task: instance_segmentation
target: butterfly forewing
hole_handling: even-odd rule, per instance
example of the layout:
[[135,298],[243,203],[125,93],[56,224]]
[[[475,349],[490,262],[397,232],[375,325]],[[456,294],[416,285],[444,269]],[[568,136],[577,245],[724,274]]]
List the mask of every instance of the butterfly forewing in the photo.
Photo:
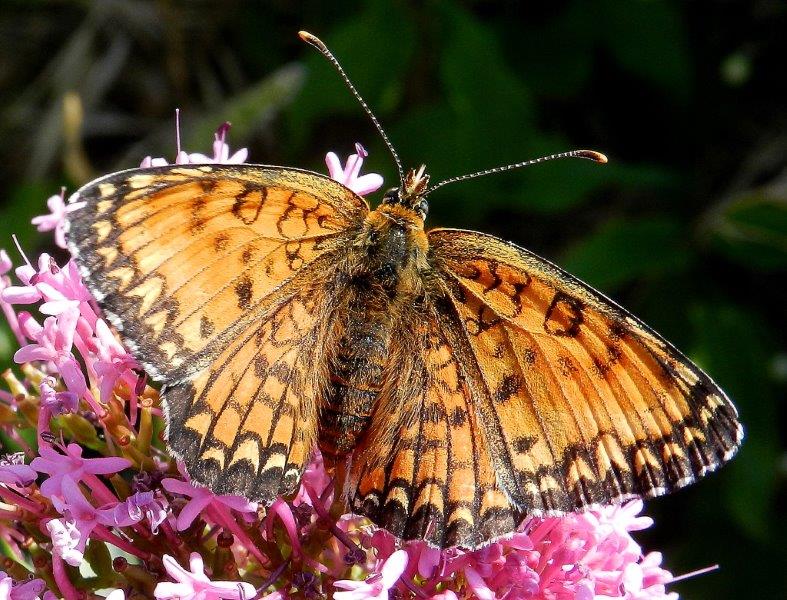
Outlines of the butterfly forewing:
[[731,458],[743,436],[733,405],[707,375],[647,327],[606,298],[548,262],[524,250],[483,234],[453,230],[434,230],[429,233],[433,262],[445,285],[443,311],[452,319],[446,334],[461,361],[493,455],[501,484],[517,505],[528,512],[562,512],[637,495],[656,496],[682,487]]
[[87,206],[70,214],[70,248],[80,265],[84,280],[149,373],[165,381],[163,396],[167,415],[167,437],[172,453],[183,459],[192,478],[223,493],[235,493],[266,502],[295,488],[316,438],[318,395],[326,375],[318,365],[324,365],[332,297],[327,286],[337,262],[336,253],[346,250],[348,238],[369,211],[363,199],[331,179],[307,172],[260,166],[201,165],[138,169],[113,174],[83,187],[70,201],[87,201]]
[[264,310],[270,293],[322,254],[341,244],[337,238],[362,220],[369,209],[362,199],[334,181],[308,172],[258,166],[203,165],[199,166],[173,166],[120,172],[91,183],[76,194],[72,201],[87,201],[87,206],[70,215],[70,249],[78,259],[86,282],[145,365],[152,375],[166,378],[195,372],[206,366],[214,354]]

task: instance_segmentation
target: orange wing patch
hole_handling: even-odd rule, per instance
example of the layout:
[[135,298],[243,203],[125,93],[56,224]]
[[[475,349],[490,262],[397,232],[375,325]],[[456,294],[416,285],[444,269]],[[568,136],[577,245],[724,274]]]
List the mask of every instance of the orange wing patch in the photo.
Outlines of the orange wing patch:
[[171,451],[185,463],[192,478],[219,494],[230,493],[269,503],[278,495],[291,493],[295,490],[316,438],[317,416],[317,393],[324,383],[324,374],[313,365],[325,363],[323,353],[329,345],[329,329],[326,306],[327,299],[311,286],[303,286],[300,291],[277,299],[276,306],[262,321],[247,328],[222,350],[211,366],[189,381],[165,386],[163,396],[168,412],[167,438]]
[[517,507],[529,513],[557,513],[637,495],[654,497],[684,486],[730,459],[743,437],[733,405],[710,378],[673,347],[611,301],[548,262],[524,250],[480,233],[434,229],[429,235],[434,263],[442,274],[444,286],[441,313],[452,322],[445,329],[448,342],[459,356],[494,459],[500,483]]
[[420,317],[422,329],[409,347],[418,348],[418,353],[407,366],[391,364],[390,373],[405,373],[406,381],[397,380],[398,386],[405,388],[410,399],[391,400],[392,389],[387,392],[389,398],[378,405],[373,426],[354,455],[351,476],[352,485],[351,506],[354,512],[368,516],[377,524],[403,539],[423,539],[436,546],[477,546],[487,540],[513,531],[522,519],[522,513],[513,506],[498,483],[493,455],[494,449],[489,444],[457,357],[442,332],[438,314],[430,311]]
[[180,378],[203,369],[223,347],[264,311],[272,292],[322,255],[340,246],[343,233],[362,221],[369,208],[362,199],[330,179],[308,172],[251,166],[195,165],[124,171],[94,182],[76,194],[89,205],[70,215],[70,249],[79,259],[85,281],[128,343],[145,362],[146,370],[160,378]]

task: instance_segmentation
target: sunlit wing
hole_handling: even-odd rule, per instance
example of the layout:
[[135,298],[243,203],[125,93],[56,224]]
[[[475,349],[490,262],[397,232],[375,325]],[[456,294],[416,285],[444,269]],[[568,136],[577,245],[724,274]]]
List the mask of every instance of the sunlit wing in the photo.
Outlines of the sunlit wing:
[[168,416],[167,436],[171,452],[184,461],[192,478],[219,493],[233,493],[268,502],[295,489],[316,437],[318,391],[325,375],[313,365],[326,363],[322,356],[331,300],[326,285],[336,264],[336,255],[369,210],[364,200],[329,178],[308,172],[250,165],[201,165],[137,169],[114,174],[84,186],[70,201],[87,201],[87,205],[70,215],[69,247],[78,261],[85,282],[151,375],[164,380],[163,397]]
[[390,381],[373,416],[372,427],[354,454],[350,478],[349,497],[353,512],[367,516],[376,524],[403,539],[422,539],[438,547],[458,546],[475,547],[490,539],[512,532],[522,519],[522,512],[511,503],[498,482],[493,454],[497,449],[487,443],[481,418],[460,364],[461,356],[454,351],[443,331],[445,325],[433,306],[429,306],[396,335],[399,341],[389,368]]
[[318,390],[324,387],[327,375],[314,365],[326,364],[324,356],[332,320],[331,298],[325,295],[324,287],[316,283],[312,285],[304,284],[295,292],[277,293],[274,307],[256,323],[239,333],[221,352],[210,366],[191,380],[165,386],[163,396],[168,418],[167,438],[172,453],[184,461],[191,477],[219,494],[237,494],[268,504],[279,495],[291,493],[295,490],[316,438]]
[[473,400],[495,459],[499,481],[514,502],[529,513],[567,511],[592,504],[614,502],[634,495],[648,497],[660,495],[684,486],[727,461],[735,452],[743,436],[735,409],[723,392],[706,374],[662,338],[616,304],[547,261],[513,245],[479,233],[440,229],[429,232],[433,263],[445,284],[444,314],[452,316],[453,324],[446,331],[472,389]]
[[117,172],[88,184],[72,196],[71,202],[86,201],[88,205],[70,214],[69,248],[80,264],[83,279],[150,374],[161,379],[187,376],[202,369],[266,308],[270,294],[321,255],[341,245],[342,233],[361,222],[369,207],[360,197],[331,179],[310,172],[252,165],[178,165]]

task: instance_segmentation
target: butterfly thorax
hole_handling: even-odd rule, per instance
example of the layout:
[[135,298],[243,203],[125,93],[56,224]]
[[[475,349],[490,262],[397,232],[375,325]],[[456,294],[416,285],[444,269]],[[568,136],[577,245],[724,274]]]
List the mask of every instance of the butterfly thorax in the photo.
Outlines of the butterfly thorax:
[[335,353],[329,365],[330,384],[322,404],[320,435],[319,440],[321,449],[328,458],[340,458],[352,451],[371,420],[384,380],[393,334],[403,315],[424,293],[421,273],[427,268],[426,257],[427,243],[422,220],[412,209],[395,205],[382,205],[369,214],[355,238],[345,261],[339,268],[343,282],[343,301],[334,323],[334,337],[337,341]]

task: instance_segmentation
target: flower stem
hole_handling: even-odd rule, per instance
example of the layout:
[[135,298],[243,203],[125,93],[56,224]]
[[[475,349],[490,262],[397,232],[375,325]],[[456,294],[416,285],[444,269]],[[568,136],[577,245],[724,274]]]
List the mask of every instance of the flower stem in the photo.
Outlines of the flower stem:
[[111,532],[106,526],[98,525],[94,530],[95,536],[96,538],[109,543],[128,553],[137,557],[142,560],[150,560],[150,554],[140,550],[132,543]]
[[4,486],[0,486],[0,497],[9,504],[17,506],[35,515],[41,515],[43,511],[43,507],[37,503]]
[[70,580],[66,571],[65,566],[60,556],[53,554],[52,558],[53,564],[53,575],[60,592],[65,600],[80,600],[80,595]]
[[245,548],[249,551],[263,564],[269,563],[269,561],[247,534],[239,525],[230,511],[222,506],[217,502],[211,502],[208,506],[206,512],[219,524],[228,529]]

